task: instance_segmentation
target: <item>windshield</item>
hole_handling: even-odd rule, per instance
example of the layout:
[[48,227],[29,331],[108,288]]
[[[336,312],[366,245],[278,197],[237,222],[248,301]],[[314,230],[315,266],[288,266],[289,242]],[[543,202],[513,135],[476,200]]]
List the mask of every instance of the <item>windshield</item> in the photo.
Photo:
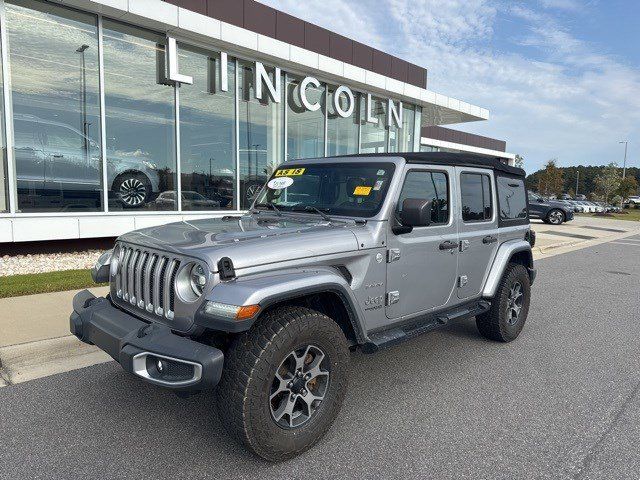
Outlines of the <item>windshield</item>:
[[395,169],[394,163],[373,162],[365,164],[361,163],[325,163],[300,165],[286,164],[276,170],[256,201],[254,207],[259,208],[274,204],[279,211],[313,211],[317,209],[329,215],[364,217],[371,217],[378,213],[382,205]]

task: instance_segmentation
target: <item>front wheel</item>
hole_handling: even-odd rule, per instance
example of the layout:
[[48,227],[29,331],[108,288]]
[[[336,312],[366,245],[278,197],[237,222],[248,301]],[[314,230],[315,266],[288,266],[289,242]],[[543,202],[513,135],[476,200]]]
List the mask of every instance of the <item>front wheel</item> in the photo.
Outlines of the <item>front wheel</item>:
[[524,326],[528,313],[530,302],[530,279],[526,269],[522,264],[509,263],[506,269],[491,304],[491,308],[486,312],[476,317],[476,325],[481,335],[488,339],[504,342],[509,342],[516,339]]
[[248,331],[235,338],[225,355],[225,366],[218,393],[218,409],[221,421],[232,436],[243,443],[256,454],[269,461],[281,461],[301,453],[319,441],[332,424],[340,409],[347,386],[349,351],[343,331],[332,319],[316,311],[304,307],[286,306],[269,311]]
[[114,182],[113,190],[119,198],[124,208],[139,208],[144,206],[150,198],[151,192],[151,183],[145,174],[137,172],[129,172],[121,174]]
[[549,212],[545,220],[548,224],[558,225],[562,224],[565,220],[565,215],[562,211],[558,209],[554,209]]

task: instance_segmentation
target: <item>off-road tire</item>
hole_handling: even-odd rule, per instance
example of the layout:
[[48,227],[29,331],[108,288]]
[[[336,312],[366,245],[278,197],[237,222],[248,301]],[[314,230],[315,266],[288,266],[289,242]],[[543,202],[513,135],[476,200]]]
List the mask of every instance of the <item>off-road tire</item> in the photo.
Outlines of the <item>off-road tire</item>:
[[[259,456],[269,461],[281,461],[300,454],[318,442],[330,427],[339,411],[347,388],[349,353],[348,345],[343,331],[332,319],[314,310],[295,306],[285,306],[266,312],[250,330],[237,336],[225,353],[225,365],[218,391],[218,410],[220,419],[229,434]],[[324,399],[310,419],[298,427],[287,429],[278,425],[271,414],[269,396],[276,369],[291,351],[309,344],[315,345],[323,350],[330,363],[330,377]]]
[[[528,313],[530,301],[530,279],[527,270],[523,265],[514,263],[509,263],[506,268],[491,305],[490,309],[486,312],[476,317],[476,324],[479,331],[482,336],[491,340],[503,342],[509,342],[515,340],[520,333],[525,323]],[[519,282],[522,287],[523,295],[522,308],[516,323],[512,325],[509,323],[507,310],[511,288]]]

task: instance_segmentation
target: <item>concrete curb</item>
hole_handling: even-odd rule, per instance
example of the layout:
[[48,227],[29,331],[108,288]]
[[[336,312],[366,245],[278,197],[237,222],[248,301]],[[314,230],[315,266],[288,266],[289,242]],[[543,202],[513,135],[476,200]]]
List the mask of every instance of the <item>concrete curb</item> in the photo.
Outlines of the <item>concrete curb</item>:
[[0,348],[0,357],[2,361],[2,367],[0,371],[0,387],[14,384],[90,366],[112,360],[110,356],[93,346],[82,343],[74,335],[56,338]]

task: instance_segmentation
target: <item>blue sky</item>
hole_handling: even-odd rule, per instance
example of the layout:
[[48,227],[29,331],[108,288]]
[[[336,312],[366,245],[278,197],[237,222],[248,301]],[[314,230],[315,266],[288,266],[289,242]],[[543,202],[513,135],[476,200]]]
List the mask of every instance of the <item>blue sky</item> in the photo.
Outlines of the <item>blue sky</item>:
[[619,140],[629,140],[628,165],[640,166],[640,0],[539,0],[519,1],[481,0],[327,0],[309,3],[296,0],[260,0],[269,5],[423,66],[429,70],[429,89],[487,108],[492,112],[490,121],[453,125],[458,129],[507,140],[508,151],[524,155],[527,172],[537,171],[549,158],[557,158],[559,165],[622,163],[623,148]]

